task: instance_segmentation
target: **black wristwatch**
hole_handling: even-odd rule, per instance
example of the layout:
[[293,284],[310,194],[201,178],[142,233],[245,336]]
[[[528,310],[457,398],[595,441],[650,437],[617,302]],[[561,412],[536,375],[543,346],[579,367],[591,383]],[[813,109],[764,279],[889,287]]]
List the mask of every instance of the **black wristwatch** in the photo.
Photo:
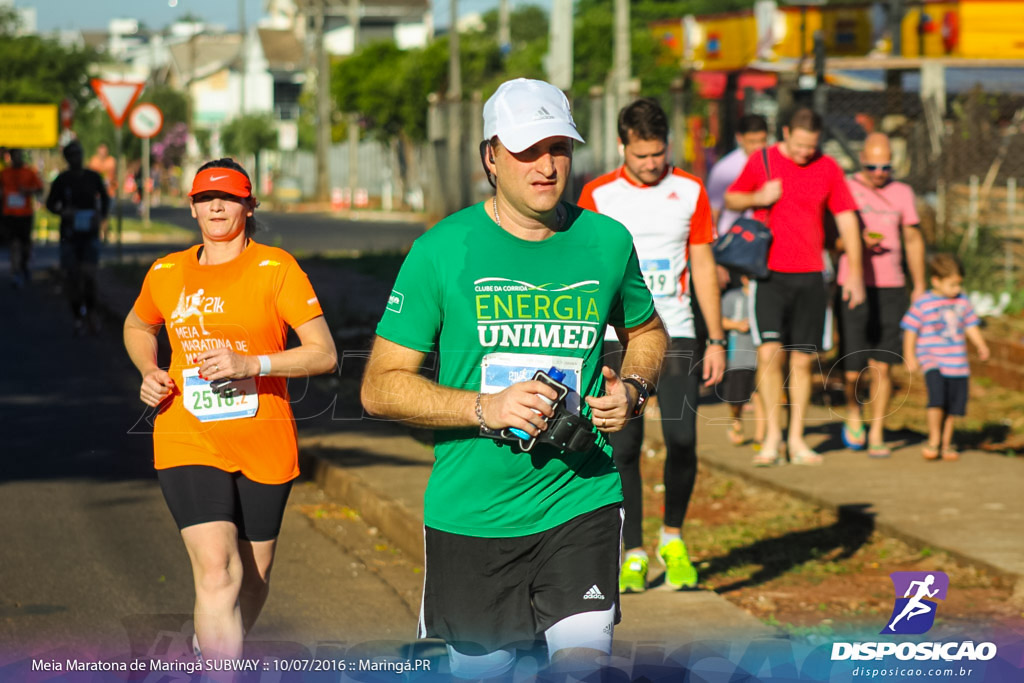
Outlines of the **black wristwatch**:
[[622,381],[635,387],[638,393],[637,400],[632,412],[631,417],[638,417],[642,414],[645,407],[651,394],[651,388],[649,383],[642,377],[636,374],[632,374],[622,378]]
[[726,338],[716,339],[710,338],[706,341],[708,346],[719,346],[725,348],[728,346],[728,342]]

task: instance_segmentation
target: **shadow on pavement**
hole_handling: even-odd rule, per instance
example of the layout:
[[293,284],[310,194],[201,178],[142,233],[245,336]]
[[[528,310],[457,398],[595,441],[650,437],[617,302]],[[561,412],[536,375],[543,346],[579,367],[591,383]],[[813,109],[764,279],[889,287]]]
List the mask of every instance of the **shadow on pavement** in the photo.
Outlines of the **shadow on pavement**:
[[866,511],[872,506],[867,503],[840,506],[837,521],[830,526],[787,534],[779,537],[761,540],[733,550],[723,557],[713,558],[706,569],[701,569],[702,578],[725,574],[732,569],[750,565],[761,565],[759,569],[749,578],[719,587],[716,592],[723,593],[760,585],[778,577],[812,560],[838,549],[842,549],[836,560],[849,558],[868,540],[874,530],[873,514]]

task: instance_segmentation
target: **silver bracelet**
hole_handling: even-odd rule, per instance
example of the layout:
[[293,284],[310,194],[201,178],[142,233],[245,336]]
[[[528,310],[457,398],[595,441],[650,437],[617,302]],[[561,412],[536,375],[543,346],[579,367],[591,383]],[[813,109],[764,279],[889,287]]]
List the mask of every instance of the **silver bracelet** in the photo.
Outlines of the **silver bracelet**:
[[270,359],[268,355],[258,355],[259,367],[259,376],[266,376],[270,374],[271,370],[271,364]]
[[475,413],[479,423],[481,429],[489,429],[486,424],[483,416],[483,412],[481,402],[482,393],[478,393],[475,399]]

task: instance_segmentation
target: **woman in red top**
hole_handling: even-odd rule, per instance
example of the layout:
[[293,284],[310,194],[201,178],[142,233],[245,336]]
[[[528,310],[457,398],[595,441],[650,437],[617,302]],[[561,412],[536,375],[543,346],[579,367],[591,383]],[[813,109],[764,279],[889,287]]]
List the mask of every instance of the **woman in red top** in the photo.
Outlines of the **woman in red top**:
[[[285,379],[331,372],[338,361],[334,342],[308,279],[288,252],[253,242],[255,200],[246,171],[229,158],[206,163],[196,175],[191,192],[191,211],[201,230],[202,244],[157,260],[148,272],[140,294],[124,325],[124,341],[129,354],[142,376],[140,400],[159,409],[154,425],[154,461],[161,487],[188,551],[195,581],[195,649],[207,657],[230,659],[241,657],[243,636],[252,627],[267,597],[271,565],[291,483],[298,474],[296,432]],[[165,325],[172,348],[171,365],[166,371],[157,365],[157,333]],[[288,327],[295,330],[301,345],[285,349]]]

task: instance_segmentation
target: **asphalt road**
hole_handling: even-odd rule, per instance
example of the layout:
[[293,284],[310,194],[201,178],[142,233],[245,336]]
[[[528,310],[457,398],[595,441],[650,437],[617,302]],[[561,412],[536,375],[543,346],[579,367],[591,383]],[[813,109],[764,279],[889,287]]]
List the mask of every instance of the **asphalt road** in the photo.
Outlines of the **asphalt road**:
[[[155,480],[145,407],[137,400],[138,376],[125,355],[118,330],[112,325],[96,336],[72,338],[70,313],[50,282],[42,280],[19,292],[9,288],[5,262],[0,269],[0,355],[5,361],[0,386],[0,681],[30,679],[21,675],[30,657],[52,654],[104,657],[127,652],[142,656],[183,650],[191,637],[192,581],[187,556]],[[270,599],[249,640],[282,653],[313,653],[327,641],[344,648],[367,640],[405,642],[413,640],[417,609],[412,596],[422,577],[358,521],[316,513],[325,503],[317,489],[309,483],[296,485],[286,513]]]
[[[419,223],[399,222],[360,222],[344,220],[323,214],[265,212],[258,209],[256,215],[260,230],[257,234],[258,241],[282,247],[295,255],[311,254],[335,251],[387,251],[407,249],[414,239],[424,232],[425,226]],[[151,212],[150,218],[197,230],[196,223],[186,208],[156,207]]]

